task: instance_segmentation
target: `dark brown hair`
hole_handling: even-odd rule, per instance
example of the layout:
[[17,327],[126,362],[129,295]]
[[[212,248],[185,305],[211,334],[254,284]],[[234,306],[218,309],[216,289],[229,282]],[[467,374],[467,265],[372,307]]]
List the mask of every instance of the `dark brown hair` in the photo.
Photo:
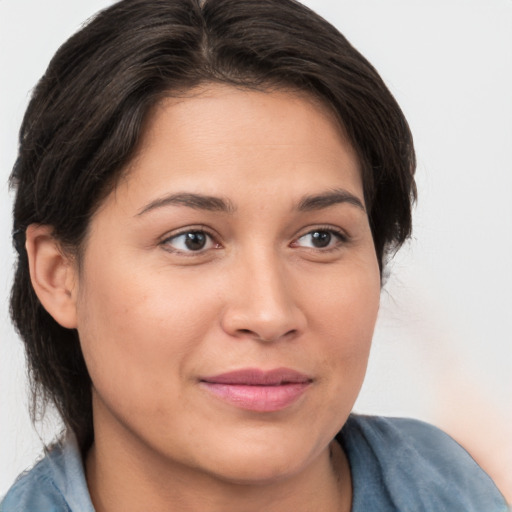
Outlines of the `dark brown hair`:
[[60,48],[35,89],[21,126],[19,152],[10,181],[16,192],[14,211],[14,240],[19,254],[11,299],[11,316],[25,344],[35,404],[53,401],[67,425],[74,430],[83,449],[87,449],[93,438],[90,379],[83,359],[77,331],[63,328],[45,311],[31,286],[23,233],[31,223],[52,225],[55,238],[65,247],[78,253],[93,212],[109,193],[136,149],[149,111],[162,97],[176,94],[211,81],[258,89],[289,88],[311,94],[328,106],[342,124],[359,157],[363,172],[364,194],[377,255],[382,271],[387,255],[401,245],[411,232],[411,203],[415,197],[414,175],[415,160],[411,134],[401,110],[375,70],[332,25],[294,0],[125,0],[97,14],[91,21]]

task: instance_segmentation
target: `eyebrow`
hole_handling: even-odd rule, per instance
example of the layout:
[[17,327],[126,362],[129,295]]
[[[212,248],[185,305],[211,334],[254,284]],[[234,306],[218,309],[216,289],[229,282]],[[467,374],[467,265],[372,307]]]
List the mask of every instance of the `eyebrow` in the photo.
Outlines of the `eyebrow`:
[[[215,212],[232,213],[237,209],[229,199],[195,193],[188,193],[182,192],[169,195],[159,198],[151,202],[142,208],[136,215],[139,216],[158,208],[169,206],[183,206],[195,209]],[[347,203],[355,206],[365,212],[365,208],[361,200],[351,193],[344,189],[335,189],[316,195],[309,195],[302,197],[297,206],[297,210],[303,212],[321,210],[337,204]]]
[[194,193],[176,193],[154,200],[140,210],[137,215],[142,215],[152,210],[167,206],[184,206],[195,209],[216,212],[233,213],[236,209],[230,200],[217,197]]
[[300,201],[298,205],[298,210],[304,212],[324,209],[337,204],[347,203],[355,206],[365,212],[366,210],[362,201],[358,197],[344,189],[335,189],[316,195],[312,195],[304,196]]

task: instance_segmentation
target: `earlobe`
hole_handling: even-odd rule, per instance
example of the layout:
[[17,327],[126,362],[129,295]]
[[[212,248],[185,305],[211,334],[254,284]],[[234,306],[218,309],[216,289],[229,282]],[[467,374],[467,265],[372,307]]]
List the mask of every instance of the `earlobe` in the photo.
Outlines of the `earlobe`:
[[26,231],[26,248],[28,256],[30,274],[32,285],[41,303],[46,310],[61,326],[68,328],[76,328],[76,307],[77,279],[75,266],[71,258],[66,256],[59,243],[53,236],[53,227],[46,225],[31,224]]

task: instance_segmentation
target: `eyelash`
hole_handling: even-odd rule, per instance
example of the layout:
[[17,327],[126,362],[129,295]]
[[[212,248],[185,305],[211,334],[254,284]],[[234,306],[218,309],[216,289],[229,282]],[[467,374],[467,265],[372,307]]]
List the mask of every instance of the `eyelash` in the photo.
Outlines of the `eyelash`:
[[[210,250],[220,248],[220,244],[216,240],[216,236],[203,226],[189,227],[165,238],[160,244],[169,252],[186,256],[196,256],[201,255]],[[298,241],[307,236],[316,233],[327,233],[336,238],[338,242],[332,247],[323,248],[305,247],[303,248],[325,253],[339,250],[342,245],[346,244],[350,240],[346,233],[338,229],[331,226],[315,226],[314,228],[307,231],[297,237],[291,242],[290,247],[300,247]],[[200,234],[206,236],[214,246],[208,249],[201,248],[196,251],[192,250],[185,250],[173,248],[170,242],[188,234]]]

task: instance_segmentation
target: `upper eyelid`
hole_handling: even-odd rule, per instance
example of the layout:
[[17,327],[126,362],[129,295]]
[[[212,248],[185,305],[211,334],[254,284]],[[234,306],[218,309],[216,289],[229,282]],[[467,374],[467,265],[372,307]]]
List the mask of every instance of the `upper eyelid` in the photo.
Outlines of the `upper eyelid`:
[[350,238],[347,232],[341,228],[330,225],[312,225],[314,226],[309,226],[300,231],[298,235],[294,238],[296,240],[316,231],[324,231],[331,232],[339,236],[344,239],[348,239]]
[[178,228],[176,231],[170,232],[162,236],[161,242],[165,242],[171,239],[184,235],[188,233],[197,232],[203,232],[214,240],[217,240],[218,236],[210,229],[205,226],[188,226],[183,228]]

